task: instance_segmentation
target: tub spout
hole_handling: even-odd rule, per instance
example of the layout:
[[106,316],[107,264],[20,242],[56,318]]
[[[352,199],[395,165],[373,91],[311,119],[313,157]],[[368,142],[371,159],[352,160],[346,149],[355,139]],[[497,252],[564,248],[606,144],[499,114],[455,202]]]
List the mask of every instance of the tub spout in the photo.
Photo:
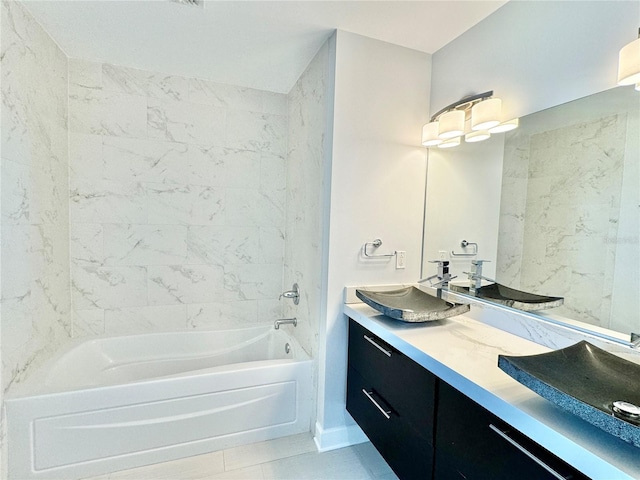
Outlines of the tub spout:
[[280,326],[280,325],[287,324],[292,324],[294,327],[297,326],[297,320],[294,316],[293,318],[277,319],[274,323],[274,328],[279,330]]

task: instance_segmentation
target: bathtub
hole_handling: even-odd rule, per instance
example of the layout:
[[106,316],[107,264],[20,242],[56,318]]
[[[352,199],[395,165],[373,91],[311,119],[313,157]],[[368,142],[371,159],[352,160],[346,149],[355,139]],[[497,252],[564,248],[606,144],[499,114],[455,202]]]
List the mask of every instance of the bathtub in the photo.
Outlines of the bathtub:
[[282,330],[260,326],[236,330],[165,333],[94,339],[70,346],[47,366],[36,372],[6,400],[9,479],[80,478],[210,452],[239,445],[307,431],[310,427],[312,384],[312,362],[296,341]]

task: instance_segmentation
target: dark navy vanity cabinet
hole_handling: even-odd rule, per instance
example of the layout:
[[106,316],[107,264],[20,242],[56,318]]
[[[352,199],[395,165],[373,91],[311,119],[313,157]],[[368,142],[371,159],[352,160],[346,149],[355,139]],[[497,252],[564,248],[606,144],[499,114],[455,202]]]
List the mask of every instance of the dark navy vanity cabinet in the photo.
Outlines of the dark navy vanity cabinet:
[[580,480],[586,477],[458,391],[356,322],[349,319],[349,350],[347,392],[347,409],[352,416],[400,479],[443,480],[455,479],[480,480],[521,479],[565,479]]
[[350,319],[349,330],[349,352],[347,394],[347,409],[396,474],[402,479],[431,479],[433,468],[436,377],[354,321]]
[[443,381],[439,381],[438,393],[436,457],[434,479],[469,479],[503,480],[522,479],[532,480],[553,479],[567,479],[578,480],[586,477],[516,430],[510,427],[488,411]]

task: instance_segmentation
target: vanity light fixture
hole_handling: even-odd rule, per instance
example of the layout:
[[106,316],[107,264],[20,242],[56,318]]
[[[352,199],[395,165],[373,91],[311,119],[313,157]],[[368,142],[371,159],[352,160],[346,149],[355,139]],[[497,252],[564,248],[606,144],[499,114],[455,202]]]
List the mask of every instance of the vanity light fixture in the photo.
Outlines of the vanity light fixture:
[[629,85],[636,84],[635,90],[640,90],[640,28],[639,30],[639,38],[631,42],[622,48],[619,53],[618,74],[618,85]]
[[429,123],[424,125],[422,131],[422,146],[429,147],[449,148],[460,145],[463,135],[466,142],[479,142],[490,138],[491,134],[509,131],[518,127],[518,118],[504,122],[501,110],[502,100],[493,96],[493,90],[483,93],[466,97],[445,107],[432,116]]

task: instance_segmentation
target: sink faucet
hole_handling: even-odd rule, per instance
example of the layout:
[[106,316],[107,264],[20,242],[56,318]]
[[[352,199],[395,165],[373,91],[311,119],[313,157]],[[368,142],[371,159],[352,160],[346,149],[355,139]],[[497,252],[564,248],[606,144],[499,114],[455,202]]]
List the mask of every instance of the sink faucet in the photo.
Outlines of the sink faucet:
[[482,267],[483,263],[491,261],[475,259],[471,261],[471,272],[465,272],[468,276],[470,284],[469,290],[470,294],[475,295],[477,291],[481,288],[482,283],[482,279],[495,283],[498,283],[494,280],[489,278],[482,275]]
[[[457,276],[452,276],[449,272],[449,261],[443,261],[433,260],[428,263],[438,263],[438,273],[422,279],[418,280],[418,283],[423,283],[429,281],[431,287],[443,286],[447,285],[449,281]],[[440,281],[433,283],[432,280],[437,277]]]

